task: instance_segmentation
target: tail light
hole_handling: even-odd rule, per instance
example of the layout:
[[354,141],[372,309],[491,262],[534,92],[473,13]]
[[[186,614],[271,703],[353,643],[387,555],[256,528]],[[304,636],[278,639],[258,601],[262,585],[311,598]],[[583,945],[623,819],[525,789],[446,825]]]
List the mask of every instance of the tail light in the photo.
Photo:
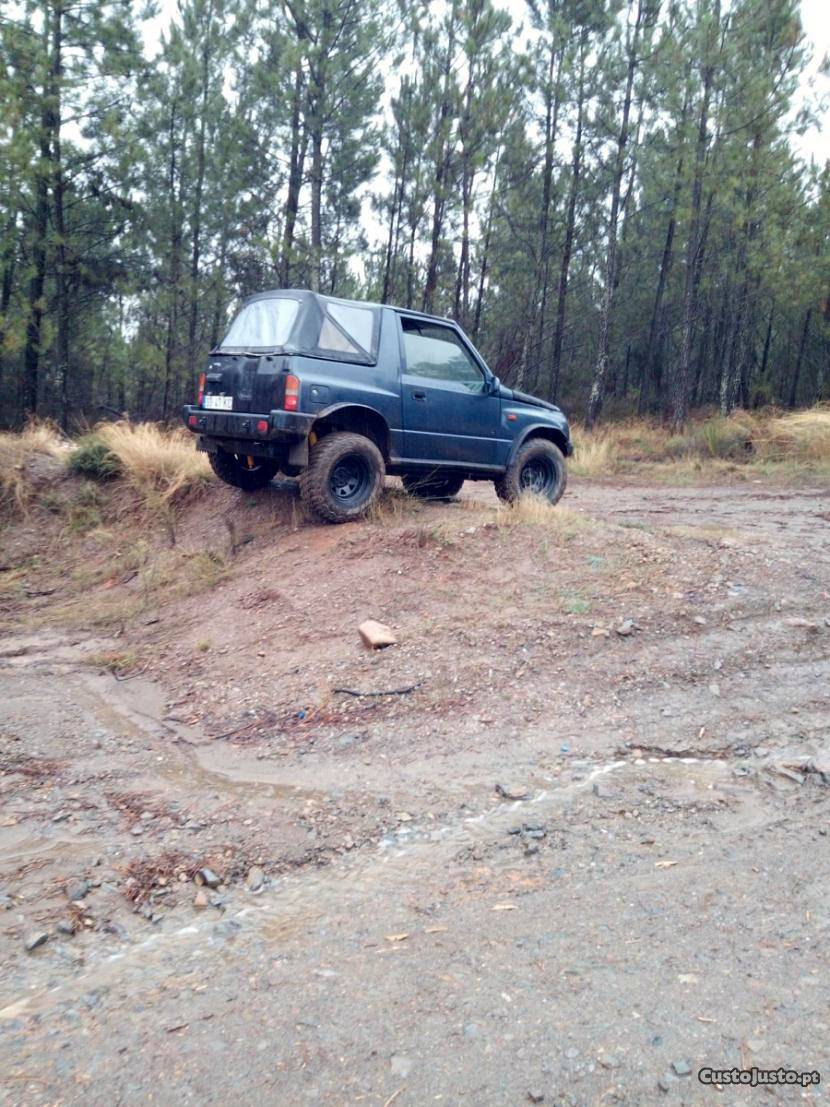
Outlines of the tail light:
[[206,375],[204,372],[199,375],[198,382],[198,389],[197,406],[202,406],[205,392],[206,382]]
[[299,378],[292,374],[288,374],[285,380],[285,390],[283,406],[284,410],[289,411],[297,411],[299,402],[300,384]]

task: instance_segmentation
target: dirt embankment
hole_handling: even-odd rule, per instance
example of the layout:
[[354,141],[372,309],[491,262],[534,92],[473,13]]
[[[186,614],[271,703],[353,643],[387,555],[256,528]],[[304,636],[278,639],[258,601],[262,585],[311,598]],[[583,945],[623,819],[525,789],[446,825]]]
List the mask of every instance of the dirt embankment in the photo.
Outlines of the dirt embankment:
[[[0,538],[0,720],[3,804],[0,850],[7,1102],[144,1102],[153,1070],[171,1074],[158,1102],[388,1103],[463,1102],[651,1103],[660,1095],[701,1103],[697,1064],[820,1067],[822,946],[826,920],[830,642],[829,498],[826,486],[648,488],[576,481],[559,512],[503,512],[475,485],[455,504],[416,505],[392,493],[373,520],[340,528],[305,526],[287,486],[249,498],[215,487],[162,523],[135,515],[135,503],[111,486],[86,502],[67,484]],[[369,616],[391,625],[399,643],[376,653],[362,647],[356,625]]]

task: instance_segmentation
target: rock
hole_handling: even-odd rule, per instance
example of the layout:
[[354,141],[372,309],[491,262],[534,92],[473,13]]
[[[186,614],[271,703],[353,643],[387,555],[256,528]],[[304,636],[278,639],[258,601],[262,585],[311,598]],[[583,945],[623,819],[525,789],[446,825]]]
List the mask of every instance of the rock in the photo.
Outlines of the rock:
[[264,873],[261,867],[257,866],[253,866],[249,871],[246,878],[246,886],[250,892],[256,892],[262,889],[264,882]]
[[662,1092],[668,1093],[671,1089],[674,1082],[674,1078],[671,1072],[667,1071],[658,1079],[658,1086]]
[[52,819],[52,823],[59,823],[68,820],[70,817],[71,813],[67,811],[62,811],[54,815]]
[[710,683],[708,687],[709,693],[716,697],[719,697],[721,693],[719,684],[715,683]]
[[775,765],[773,768],[776,774],[782,776],[796,784],[803,785],[804,781],[804,776],[782,765]]
[[787,625],[794,628],[801,628],[816,632],[819,629],[817,624],[805,618],[794,617],[784,619],[783,622]]
[[25,941],[25,948],[27,952],[32,952],[45,944],[49,938],[49,934],[44,931],[31,934]]
[[141,836],[143,833],[143,827],[139,824],[135,824],[131,829],[131,834],[134,836]]
[[594,795],[598,798],[608,800],[615,798],[616,794],[608,784],[598,781],[593,783],[592,790]]
[[12,897],[6,894],[0,894],[0,908],[7,910],[11,909],[14,905],[14,901]]
[[703,616],[697,615],[693,617],[693,622],[698,625],[703,626],[707,625],[707,620]]
[[380,649],[388,647],[397,643],[397,638],[389,627],[374,620],[366,620],[357,628],[363,642],[369,649]]
[[76,902],[84,899],[90,889],[90,883],[85,879],[80,879],[69,882],[65,887],[65,892],[67,897],[70,902]]
[[632,619],[625,619],[615,629],[617,634],[621,636],[629,636],[634,633],[635,625]]
[[409,1075],[413,1066],[413,1062],[411,1058],[403,1055],[393,1055],[390,1060],[390,1074],[395,1077],[402,1079],[406,1079]]
[[194,908],[201,910],[208,908],[210,901],[207,892],[201,887],[196,893],[193,903]]
[[225,919],[218,923],[213,928],[213,932],[218,936],[227,939],[234,939],[243,926],[235,919]]
[[73,936],[75,933],[75,926],[70,920],[60,920],[57,925],[57,931],[64,936]]
[[465,1037],[471,1039],[477,1038],[481,1036],[481,1031],[477,1024],[473,1023],[469,1023],[464,1026],[463,1032]]
[[497,782],[495,786],[495,791],[498,796],[503,799],[513,801],[519,801],[527,799],[530,794],[529,790],[523,786],[517,785],[503,785]]
[[194,879],[197,884],[206,886],[213,889],[217,888],[221,884],[221,879],[211,868],[205,867],[196,872]]
[[610,638],[610,631],[608,628],[601,626],[596,626],[592,629],[591,636],[593,637],[597,637]]
[[677,1060],[672,1062],[672,1069],[677,1076],[689,1076],[691,1073],[691,1066],[686,1060]]
[[527,1099],[532,1103],[543,1103],[545,1099],[545,1094],[540,1090],[536,1089],[532,1089],[527,1091]]

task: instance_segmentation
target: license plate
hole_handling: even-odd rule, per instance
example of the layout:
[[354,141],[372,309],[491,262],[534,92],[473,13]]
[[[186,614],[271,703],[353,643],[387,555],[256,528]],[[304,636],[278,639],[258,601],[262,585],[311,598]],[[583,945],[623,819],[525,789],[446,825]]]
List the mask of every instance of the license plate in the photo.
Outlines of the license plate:
[[208,409],[231,411],[233,407],[233,396],[206,394],[203,399],[203,406]]

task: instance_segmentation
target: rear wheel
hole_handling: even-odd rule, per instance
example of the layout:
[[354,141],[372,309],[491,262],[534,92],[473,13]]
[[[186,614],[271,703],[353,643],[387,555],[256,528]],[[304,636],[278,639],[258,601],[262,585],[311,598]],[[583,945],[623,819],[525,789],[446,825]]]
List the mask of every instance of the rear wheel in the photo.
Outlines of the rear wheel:
[[533,438],[521,446],[502,477],[494,483],[498,497],[507,502],[514,502],[524,495],[534,495],[545,499],[551,504],[557,503],[564,493],[567,482],[567,470],[564,456],[557,446],[547,439]]
[[305,506],[319,518],[327,522],[342,523],[358,518],[366,513],[381,491],[385,474],[385,466],[382,454],[371,440],[361,435],[349,432],[335,432],[322,438],[311,448],[308,467],[300,475],[300,493]]
[[438,470],[419,475],[412,473],[403,475],[401,479],[405,490],[408,494],[425,499],[445,499],[455,496],[460,490],[464,482],[464,476],[450,472]]
[[213,470],[220,479],[231,486],[250,492],[263,488],[273,479],[279,468],[278,463],[269,459],[255,458],[251,456],[233,454],[221,449],[208,455],[210,464]]

